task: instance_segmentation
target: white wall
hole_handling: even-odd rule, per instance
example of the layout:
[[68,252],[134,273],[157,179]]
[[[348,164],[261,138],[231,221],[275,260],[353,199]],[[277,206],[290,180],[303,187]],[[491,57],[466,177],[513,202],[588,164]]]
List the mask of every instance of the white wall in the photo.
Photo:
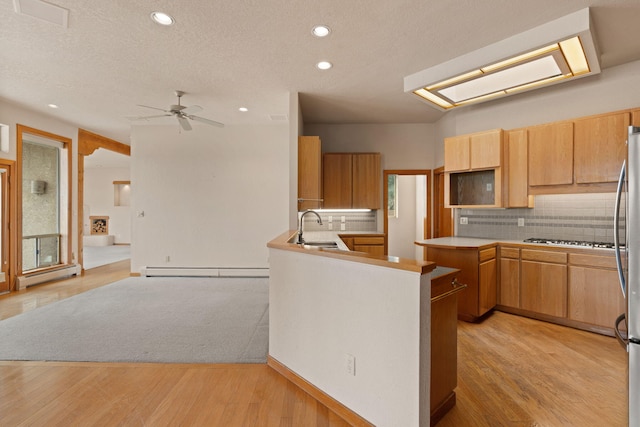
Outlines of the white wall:
[[322,139],[322,152],[380,152],[382,156],[382,169],[432,169],[435,165],[433,157],[434,146],[438,141],[433,137],[434,125],[429,124],[305,124],[304,129],[305,135],[318,135]]
[[105,168],[91,168],[85,169],[84,178],[84,206],[85,204],[83,223],[84,235],[88,237],[91,233],[89,220],[90,216],[109,216],[109,234],[114,236],[115,244],[124,244],[131,243],[131,210],[130,206],[114,206],[114,181],[126,181],[130,180],[130,168]]
[[280,124],[257,126],[230,126],[215,128],[196,124],[193,131],[180,133],[177,126],[134,126],[132,132],[131,170],[132,192],[132,272],[139,272],[142,267],[189,267],[268,268],[266,243],[289,228],[290,204],[289,124]]
[[[271,272],[269,296],[270,302],[269,355],[306,380],[376,426],[429,426],[430,335],[431,323],[430,298],[430,275],[356,262],[275,249],[270,249]],[[355,376],[347,373],[345,359],[347,353],[355,357]]]

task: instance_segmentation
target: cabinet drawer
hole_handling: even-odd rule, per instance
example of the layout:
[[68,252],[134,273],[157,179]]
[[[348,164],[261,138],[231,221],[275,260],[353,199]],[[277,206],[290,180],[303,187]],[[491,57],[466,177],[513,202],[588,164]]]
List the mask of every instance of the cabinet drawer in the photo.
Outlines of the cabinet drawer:
[[575,254],[571,253],[573,254],[569,254],[569,263],[573,265],[580,265],[590,267],[595,267],[617,269],[616,261],[614,256],[607,257],[595,255],[579,254]]
[[567,253],[563,252],[559,252],[536,250],[522,249],[521,255],[521,259],[524,260],[537,261],[541,262],[558,263],[567,264]]
[[500,249],[500,254],[501,258],[512,258],[517,259],[520,257],[520,253],[518,248],[514,248],[502,247]]
[[495,247],[493,248],[485,249],[479,251],[479,262],[481,263],[491,259],[494,259],[496,256],[496,249]]
[[384,245],[384,237],[354,237],[354,244],[357,245]]

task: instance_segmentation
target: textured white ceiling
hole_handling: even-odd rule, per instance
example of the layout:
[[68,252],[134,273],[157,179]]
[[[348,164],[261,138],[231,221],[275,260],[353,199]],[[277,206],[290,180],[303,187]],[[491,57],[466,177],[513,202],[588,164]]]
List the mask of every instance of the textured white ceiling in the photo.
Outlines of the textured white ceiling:
[[[0,5],[0,98],[62,119],[128,144],[131,123],[126,117],[155,113],[135,105],[142,104],[165,108],[175,103],[174,89],[185,90],[183,105],[200,105],[205,109],[197,115],[232,125],[271,122],[270,115],[288,114],[288,92],[299,91],[305,123],[421,123],[437,121],[442,114],[403,92],[403,77],[588,6],[591,10],[603,68],[640,59],[640,0],[354,0],[184,1],[152,0],[120,1],[53,0],[48,1],[69,10],[68,29],[14,12],[12,0],[1,0]],[[156,25],[148,17],[155,9],[172,14],[177,22],[169,28]],[[311,36],[311,27],[321,23],[331,26],[332,32],[325,40]],[[323,73],[314,67],[319,60],[330,60],[335,67]],[[52,102],[62,107],[54,111],[45,106]],[[248,113],[237,112],[240,105],[250,108]]]

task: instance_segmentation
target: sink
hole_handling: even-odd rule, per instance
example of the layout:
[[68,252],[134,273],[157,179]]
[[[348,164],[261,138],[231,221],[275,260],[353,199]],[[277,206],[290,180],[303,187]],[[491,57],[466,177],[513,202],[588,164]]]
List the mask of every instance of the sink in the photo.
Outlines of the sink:
[[338,244],[334,241],[325,241],[311,242],[307,242],[305,241],[303,245],[303,246],[307,246],[320,248],[331,249],[338,249]]

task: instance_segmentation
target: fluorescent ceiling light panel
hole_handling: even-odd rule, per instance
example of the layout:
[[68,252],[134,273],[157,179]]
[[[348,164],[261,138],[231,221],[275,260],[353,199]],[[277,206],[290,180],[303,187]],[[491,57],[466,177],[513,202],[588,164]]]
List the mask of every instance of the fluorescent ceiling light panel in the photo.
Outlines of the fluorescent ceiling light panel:
[[13,0],[14,8],[15,12],[21,14],[33,17],[58,25],[68,28],[68,18],[69,10],[50,3],[48,3],[38,0]]
[[456,103],[500,91],[542,80],[551,77],[561,75],[561,71],[557,64],[551,56],[545,57],[509,68],[471,80],[439,90],[438,93],[442,95]]
[[597,50],[590,31],[591,26],[589,9],[587,8],[454,59],[406,77],[403,82],[405,91],[416,95],[426,103],[442,111],[472,103],[481,102],[515,93],[522,92],[600,72]]

